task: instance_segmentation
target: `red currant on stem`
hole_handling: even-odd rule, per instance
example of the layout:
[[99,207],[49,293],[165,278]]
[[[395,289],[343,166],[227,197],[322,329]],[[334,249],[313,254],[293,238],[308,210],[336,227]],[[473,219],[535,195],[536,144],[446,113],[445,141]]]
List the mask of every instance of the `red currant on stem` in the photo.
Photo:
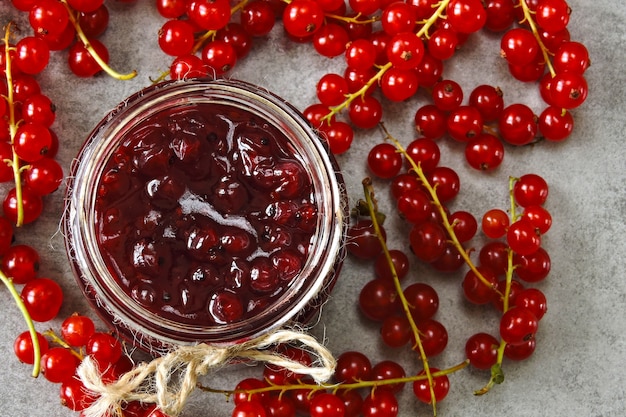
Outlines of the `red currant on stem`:
[[[129,73],[125,74],[120,73],[112,69],[98,51],[93,47],[92,42],[84,33],[71,7],[66,0],[59,0],[65,6],[70,23],[74,26],[77,36],[90,57],[99,67],[112,77],[121,80],[127,80],[135,77],[138,73],[134,70]],[[100,52],[104,51],[102,48]]]

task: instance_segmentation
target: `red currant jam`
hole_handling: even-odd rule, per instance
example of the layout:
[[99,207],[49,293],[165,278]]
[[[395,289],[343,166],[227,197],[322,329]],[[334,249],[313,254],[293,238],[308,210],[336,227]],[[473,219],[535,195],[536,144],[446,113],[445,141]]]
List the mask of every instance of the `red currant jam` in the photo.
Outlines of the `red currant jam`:
[[280,131],[241,109],[234,111],[227,106],[212,104],[199,104],[190,108],[157,115],[142,122],[131,131],[106,165],[98,188],[95,208],[99,243],[107,264],[119,281],[119,285],[136,301],[155,313],[173,320],[218,324],[229,323],[253,316],[273,303],[293,282],[305,261],[317,223],[317,211],[312,186],[303,162],[294,157],[294,150]]
[[336,164],[302,116],[277,97],[240,82],[198,80],[154,86],[129,99],[101,123],[80,153],[70,188],[66,218],[68,250],[81,285],[103,315],[123,334],[152,350],[178,343],[209,342],[234,342],[258,335],[304,314],[323,297],[338,273],[345,223],[345,197]]

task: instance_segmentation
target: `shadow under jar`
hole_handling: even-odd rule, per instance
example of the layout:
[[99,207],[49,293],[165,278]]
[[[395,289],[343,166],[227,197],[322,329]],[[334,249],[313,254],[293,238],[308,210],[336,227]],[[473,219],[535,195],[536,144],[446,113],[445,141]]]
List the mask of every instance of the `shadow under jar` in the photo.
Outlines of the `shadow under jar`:
[[245,82],[203,79],[162,83],[145,89],[127,99],[101,121],[88,138],[71,170],[64,221],[66,246],[76,279],[97,313],[125,339],[151,353],[162,353],[177,345],[198,343],[221,344],[235,343],[257,337],[294,321],[305,321],[317,311],[334,284],[341,265],[347,221],[345,186],[335,161],[325,145],[299,112],[275,95]]

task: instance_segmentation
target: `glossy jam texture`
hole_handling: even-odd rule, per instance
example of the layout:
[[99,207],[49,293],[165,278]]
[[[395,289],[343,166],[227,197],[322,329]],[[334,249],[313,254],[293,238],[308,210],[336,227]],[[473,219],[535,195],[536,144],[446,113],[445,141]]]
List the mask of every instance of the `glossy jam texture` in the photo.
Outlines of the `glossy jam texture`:
[[232,323],[252,317],[272,305],[296,279],[306,259],[317,225],[317,211],[312,184],[304,164],[286,137],[275,127],[246,111],[216,104],[196,104],[167,110],[141,122],[129,132],[107,162],[97,189],[96,210],[98,244],[108,267],[122,289],[144,308],[164,318],[179,322],[208,325]]

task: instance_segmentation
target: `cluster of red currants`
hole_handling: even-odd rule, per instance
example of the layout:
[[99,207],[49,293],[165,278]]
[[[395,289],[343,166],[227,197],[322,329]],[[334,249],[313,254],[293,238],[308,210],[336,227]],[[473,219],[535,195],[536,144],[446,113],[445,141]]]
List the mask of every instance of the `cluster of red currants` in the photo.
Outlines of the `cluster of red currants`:
[[3,162],[0,166],[0,182],[15,181],[15,187],[8,192],[3,201],[4,215],[14,224],[20,225],[29,223],[35,220],[41,215],[43,208],[43,197],[55,191],[63,181],[63,171],[58,162],[53,159],[58,149],[58,138],[50,128],[55,119],[55,107],[49,98],[42,92],[39,84],[34,76],[43,70],[48,60],[48,52],[39,48],[40,39],[28,36],[21,39],[15,44],[9,42],[10,28],[7,28],[7,34],[0,48],[0,69],[2,77],[0,79],[0,158]]
[[[116,381],[120,376],[132,369],[134,365],[129,356],[124,353],[122,343],[109,333],[97,331],[94,323],[89,317],[77,314],[73,314],[62,322],[60,336],[50,330],[43,333],[37,333],[37,337],[41,359],[41,371],[46,380],[59,385],[61,403],[71,410],[82,412],[96,400],[95,396],[86,389],[76,372],[82,360],[87,356],[96,362],[103,379],[107,383]],[[14,344],[14,353],[20,361],[27,364],[34,364],[34,355],[33,339],[27,330],[18,336]],[[126,417],[168,417],[151,404],[145,404],[134,401],[125,404],[122,411]]]
[[[312,417],[354,417],[395,416],[398,412],[398,401],[396,396],[411,378],[407,378],[404,370],[400,364],[391,360],[384,360],[374,364],[362,353],[355,351],[347,351],[339,355],[333,379],[326,387],[316,386],[301,376],[270,365],[264,366],[263,379],[246,378],[236,386],[233,396],[235,406],[232,417],[293,417],[297,415],[308,415]],[[308,353],[297,348],[285,347],[281,353],[304,364],[311,365],[311,359]],[[428,403],[429,389],[421,374],[413,383],[413,391],[418,399]],[[444,390],[447,376],[442,375],[435,378]]]
[[[100,72],[110,59],[107,47],[98,39],[107,29],[109,21],[109,12],[103,0],[11,0],[15,8],[28,14],[30,25],[35,35],[27,37],[29,46],[19,51],[17,55],[29,60],[29,65],[33,68],[38,67],[42,70],[47,64],[50,51],[59,51],[68,49],[68,64],[71,71],[79,77],[90,77]],[[132,2],[136,0],[117,0],[125,2]]]
[[[167,19],[158,34],[158,42],[162,51],[175,58],[171,64],[169,74],[172,79],[180,79],[207,76],[218,77],[231,70],[239,60],[245,57],[251,49],[254,38],[267,35],[273,29],[277,16],[281,15],[285,3],[279,0],[241,0],[231,10],[231,2],[227,0],[156,0],[156,7],[161,16]],[[237,20],[233,14],[239,11]]]

